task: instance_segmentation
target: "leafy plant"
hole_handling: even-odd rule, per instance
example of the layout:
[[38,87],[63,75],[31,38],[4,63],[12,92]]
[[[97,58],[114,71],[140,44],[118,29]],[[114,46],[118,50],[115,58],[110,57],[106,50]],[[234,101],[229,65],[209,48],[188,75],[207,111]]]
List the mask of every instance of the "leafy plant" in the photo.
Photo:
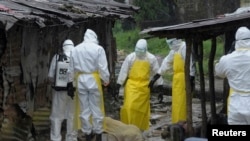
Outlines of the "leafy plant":
[[[140,32],[139,28],[135,28],[134,30],[125,30],[127,31],[122,30],[120,21],[119,23],[118,21],[113,29],[114,36],[116,37],[116,41],[117,49],[119,50],[123,50],[128,53],[133,52],[135,47],[136,42],[141,38],[145,38],[138,33]],[[169,49],[166,43],[165,39],[161,38],[149,38],[148,40],[147,38],[148,47],[148,51],[154,54],[156,54],[162,56],[166,56],[166,55],[169,50]]]

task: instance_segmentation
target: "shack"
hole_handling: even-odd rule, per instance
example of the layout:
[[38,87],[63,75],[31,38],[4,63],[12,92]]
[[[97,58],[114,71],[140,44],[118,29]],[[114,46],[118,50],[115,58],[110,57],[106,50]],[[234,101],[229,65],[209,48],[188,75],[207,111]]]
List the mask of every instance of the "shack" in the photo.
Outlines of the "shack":
[[116,45],[112,30],[114,24],[117,19],[124,19],[133,20],[133,14],[138,11],[138,7],[116,2],[112,0],[29,0],[0,0],[0,65],[1,69],[0,74],[0,99],[0,108],[2,108],[7,104],[18,103],[19,105],[23,105],[23,109],[30,115],[37,109],[50,104],[51,97],[51,88],[48,83],[47,76],[50,62],[54,54],[61,51],[60,50],[62,43],[65,39],[71,39],[75,45],[82,42],[84,33],[87,28],[94,30],[98,36],[99,42],[104,48],[106,52],[109,65],[109,69],[112,75],[111,80],[114,76],[116,57]]
[[[212,41],[208,64],[209,72],[209,89],[211,108],[211,124],[217,124],[217,116],[215,102],[215,96],[214,73],[214,59],[217,46],[216,38],[220,36],[224,36],[224,51],[226,55],[231,46],[234,40],[235,31],[241,26],[250,26],[250,17],[249,8],[239,9],[233,14],[223,14],[214,18],[196,20],[188,22],[175,25],[159,27],[155,27],[142,30],[139,34],[146,34],[152,37],[167,38],[177,38],[184,39],[187,44],[186,54],[185,69],[185,73],[189,75],[189,64],[191,52],[192,48],[198,58],[197,58],[200,83],[201,106],[202,108],[202,137],[206,136],[207,122],[207,118],[205,105],[206,101],[205,96],[205,78],[203,68],[203,49],[204,51],[203,41],[208,40]],[[187,119],[188,131],[188,135],[193,137],[192,116],[192,99],[190,87],[190,84],[188,80],[188,75],[185,76],[186,80],[187,108],[188,117]],[[227,98],[229,91],[227,80],[225,78],[224,82],[223,93],[223,101],[224,105],[227,105]]]

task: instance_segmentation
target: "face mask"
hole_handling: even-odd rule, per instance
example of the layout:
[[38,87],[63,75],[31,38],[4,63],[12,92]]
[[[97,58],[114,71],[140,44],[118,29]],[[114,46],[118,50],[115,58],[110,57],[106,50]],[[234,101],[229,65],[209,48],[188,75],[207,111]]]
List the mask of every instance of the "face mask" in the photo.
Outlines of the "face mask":
[[172,50],[178,51],[182,44],[182,41],[180,40],[175,40],[170,43],[169,44],[169,48]]
[[144,57],[146,53],[146,50],[145,49],[135,48],[135,52],[137,57],[140,58]]
[[137,57],[139,58],[143,58],[144,57],[146,53],[144,52],[135,52]]

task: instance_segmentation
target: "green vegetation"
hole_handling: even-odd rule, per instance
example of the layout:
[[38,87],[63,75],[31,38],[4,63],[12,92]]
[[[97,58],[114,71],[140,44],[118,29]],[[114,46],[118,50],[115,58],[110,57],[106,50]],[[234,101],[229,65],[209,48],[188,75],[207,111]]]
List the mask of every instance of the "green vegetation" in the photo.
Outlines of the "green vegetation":
[[[222,39],[222,37],[217,37],[217,48],[215,56],[215,60],[217,60],[224,54],[224,50],[223,49],[224,43]],[[209,55],[211,48],[211,41],[209,40],[207,40],[203,42],[204,50],[204,58],[206,61],[209,57]]]
[[173,14],[171,10],[173,4],[172,1],[160,0],[134,0],[134,5],[139,6],[140,8],[139,13],[135,15],[135,19],[138,23],[144,21],[150,20],[150,21],[162,19],[169,19],[170,17],[171,16],[168,14]]
[[[208,66],[209,56],[211,49],[211,40],[206,40],[208,41],[204,41],[203,44],[203,65],[204,67],[203,66],[205,76],[208,75]],[[215,57],[214,61],[215,60],[219,60],[220,57],[224,54],[224,50],[223,49],[224,43],[221,37],[218,37],[217,40],[217,45]]]
[[[120,22],[116,22],[116,24],[113,30],[114,35],[116,38],[117,48],[120,50],[124,50],[125,53],[129,53],[134,51],[134,48],[136,43],[138,39],[143,38],[145,38],[143,36],[139,34],[141,24],[146,21],[155,21],[165,19],[163,20],[172,21],[178,20],[178,13],[176,13],[177,6],[175,2],[177,2],[172,0],[168,1],[162,0],[135,0],[133,4],[139,7],[140,7],[140,9],[138,13],[134,15],[134,16],[136,23],[136,28],[132,30],[123,30],[125,29],[129,29]],[[166,43],[165,38],[149,38],[148,40],[147,38],[148,44],[148,51],[154,54],[163,58],[169,53],[169,48]],[[208,62],[209,56],[211,49],[211,40],[205,40],[207,41],[203,41],[203,68],[205,76],[209,75],[208,74]],[[217,48],[215,58],[215,60],[219,60],[219,58],[224,54],[223,45],[224,47],[223,37],[218,37],[217,40]],[[172,75],[168,73],[162,77],[166,80],[170,80],[172,79]],[[198,67],[198,63],[196,63],[197,67],[197,75],[199,72]],[[123,0],[116,0],[119,1],[125,1]]]
[[[139,39],[144,37],[138,33],[140,32],[139,28],[137,28],[133,30],[123,30],[120,23],[117,23],[113,30],[115,38],[116,36],[117,49],[119,50],[123,50],[127,53],[133,52],[135,47],[135,45],[138,40]],[[166,43],[165,38],[149,38],[151,39],[147,39],[148,43],[148,51],[154,54],[161,56],[166,56],[169,51],[169,49]]]
[[[134,51],[135,45],[138,39],[143,38],[143,36],[139,34],[140,30],[137,28],[134,30],[129,30],[125,31],[121,29],[121,24],[119,23],[120,24],[116,24],[114,29],[113,30],[115,38],[116,36],[117,49],[120,50],[124,50],[125,53],[130,53]],[[164,38],[149,38],[151,39],[147,39],[148,43],[148,51],[158,56],[160,56],[164,58],[168,53],[169,52],[169,48],[166,43],[166,39]],[[203,58],[204,74],[207,75],[208,73],[208,61],[211,48],[211,40],[207,40],[203,42]],[[215,60],[218,60],[224,53],[223,47],[224,43],[222,39],[222,37],[218,37],[217,40],[217,48],[215,58]],[[171,74],[166,74],[164,77],[165,80],[171,80],[172,76]],[[198,65],[197,67],[197,74],[198,72]]]

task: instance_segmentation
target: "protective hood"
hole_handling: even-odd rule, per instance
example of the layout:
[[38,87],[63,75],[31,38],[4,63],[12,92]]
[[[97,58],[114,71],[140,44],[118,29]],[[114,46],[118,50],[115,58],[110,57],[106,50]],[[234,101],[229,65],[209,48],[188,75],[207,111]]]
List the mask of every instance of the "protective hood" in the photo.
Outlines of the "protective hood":
[[135,52],[137,56],[137,57],[141,57],[145,56],[145,55],[147,51],[147,41],[144,39],[139,39],[136,44],[135,48]]
[[84,35],[84,42],[92,42],[98,44],[98,39],[96,34],[93,30],[89,29],[87,29]]
[[63,44],[63,50],[64,54],[68,57],[70,57],[70,53],[71,51],[74,47],[74,43],[69,39],[68,39],[64,41]]
[[249,48],[250,50],[250,30],[246,27],[240,27],[236,32],[235,37],[236,41],[235,45],[235,49],[244,48]]
[[184,43],[181,39],[171,38],[172,39],[167,39],[166,41],[170,49],[171,50],[178,51],[179,49],[182,45]]

